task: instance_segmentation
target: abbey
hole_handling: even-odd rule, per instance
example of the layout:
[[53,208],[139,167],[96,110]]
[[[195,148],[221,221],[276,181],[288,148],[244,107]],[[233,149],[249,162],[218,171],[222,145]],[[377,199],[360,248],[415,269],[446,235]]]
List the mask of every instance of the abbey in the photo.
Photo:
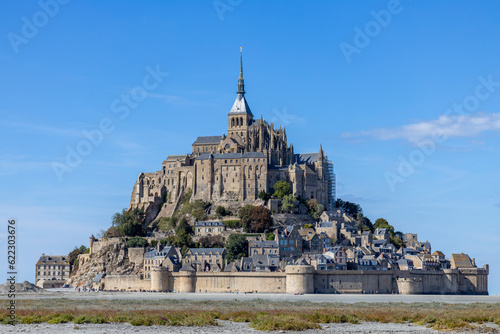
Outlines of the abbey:
[[134,186],[131,199],[131,208],[149,208],[153,203],[167,215],[172,212],[182,195],[190,190],[193,200],[200,199],[206,201],[239,201],[243,203],[254,202],[261,191],[272,193],[274,184],[279,180],[288,182],[292,185],[293,193],[298,199],[316,199],[328,209],[333,208],[335,200],[335,176],[332,163],[319,145],[319,151],[315,153],[295,154],[293,144],[288,144],[285,128],[275,128],[273,123],[269,124],[262,117],[255,119],[245,97],[242,58],[240,53],[240,70],[236,100],[228,114],[228,125],[227,134],[198,137],[192,145],[192,152],[184,155],[171,155],[162,163],[160,171],[140,174]]

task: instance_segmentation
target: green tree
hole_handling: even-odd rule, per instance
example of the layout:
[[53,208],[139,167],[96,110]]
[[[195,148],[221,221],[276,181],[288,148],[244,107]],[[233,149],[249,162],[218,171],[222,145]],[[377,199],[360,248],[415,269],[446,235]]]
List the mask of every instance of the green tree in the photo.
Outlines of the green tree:
[[282,207],[283,211],[287,212],[291,212],[297,207],[298,203],[297,199],[291,194],[284,196],[282,200]]
[[182,217],[182,218],[175,229],[176,235],[183,234],[191,234],[192,230],[191,226],[188,223],[186,218],[184,217]]
[[292,194],[292,191],[290,183],[283,181],[280,180],[275,183],[273,187],[274,189],[274,193],[273,195],[278,197],[282,199],[284,196]]
[[387,220],[383,218],[380,218],[376,220],[374,227],[375,229],[380,228],[385,228],[389,234],[389,235],[394,236],[395,234],[395,230],[393,226],[389,224]]
[[394,226],[390,225],[387,220],[383,218],[378,218],[374,224],[374,228],[385,228],[389,234],[391,243],[395,245],[395,246],[399,248],[403,246],[402,236],[402,232],[398,231],[395,231],[395,230]]
[[247,241],[245,236],[241,234],[230,234],[225,245],[227,252],[226,258],[230,263],[236,259],[247,256],[248,245],[248,241]]
[[68,254],[68,260],[70,264],[70,265],[74,265],[77,259],[78,259],[78,255],[83,254],[87,251],[87,246],[86,248],[83,244],[79,247],[74,246],[76,247]]
[[345,201],[339,198],[335,201],[336,208],[341,208],[349,215],[353,217],[356,217],[358,212],[363,212],[363,211],[360,205],[352,202]]
[[134,237],[128,239],[127,242],[127,246],[130,247],[145,247],[149,246],[147,239],[138,236],[134,236]]
[[320,204],[316,199],[311,199],[307,202],[308,210],[309,208],[309,213],[312,218],[316,220],[319,219],[319,218],[324,211],[324,205]]
[[169,217],[163,217],[159,220],[158,225],[158,226],[161,231],[165,231],[167,232],[175,229],[178,221],[178,217],[176,216],[173,216]]
[[219,217],[225,216],[230,213],[226,210],[226,208],[220,205],[216,208],[216,215]]
[[144,233],[144,226],[145,214],[142,209],[134,208],[136,209],[129,210],[123,209],[121,213],[115,213],[112,218],[112,227],[115,227],[117,232],[121,232],[124,236],[142,236]]
[[261,190],[258,195],[259,198],[265,201],[269,200],[271,198],[271,194],[266,192],[263,190]]

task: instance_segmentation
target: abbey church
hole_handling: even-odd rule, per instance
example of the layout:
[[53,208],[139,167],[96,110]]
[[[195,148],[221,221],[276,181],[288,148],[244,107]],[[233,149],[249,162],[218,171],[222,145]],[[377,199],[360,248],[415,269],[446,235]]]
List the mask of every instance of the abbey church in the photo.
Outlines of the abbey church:
[[228,114],[228,124],[227,135],[198,137],[192,145],[192,152],[184,155],[171,155],[163,162],[159,171],[140,174],[134,186],[131,198],[131,207],[147,208],[152,204],[163,205],[162,210],[169,206],[174,207],[184,193],[192,192],[192,200],[217,201],[238,201],[242,203],[253,203],[261,191],[272,193],[274,184],[279,180],[288,182],[292,185],[293,193],[298,199],[316,199],[328,209],[332,209],[335,201],[335,176],[332,163],[319,145],[319,151],[315,153],[295,154],[293,144],[288,144],[285,128],[278,129],[261,118],[255,119],[245,97],[242,58],[240,53],[240,70],[236,100]]

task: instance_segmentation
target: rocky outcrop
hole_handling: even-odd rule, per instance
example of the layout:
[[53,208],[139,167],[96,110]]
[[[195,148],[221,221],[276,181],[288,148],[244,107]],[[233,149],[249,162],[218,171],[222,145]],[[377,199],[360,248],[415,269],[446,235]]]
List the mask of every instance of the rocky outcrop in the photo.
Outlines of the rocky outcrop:
[[138,274],[141,269],[142,265],[137,266],[129,260],[125,241],[123,242],[107,245],[103,247],[96,253],[79,257],[80,264],[78,270],[66,282],[72,286],[92,286],[92,282],[96,275],[102,273],[108,275],[129,275]]

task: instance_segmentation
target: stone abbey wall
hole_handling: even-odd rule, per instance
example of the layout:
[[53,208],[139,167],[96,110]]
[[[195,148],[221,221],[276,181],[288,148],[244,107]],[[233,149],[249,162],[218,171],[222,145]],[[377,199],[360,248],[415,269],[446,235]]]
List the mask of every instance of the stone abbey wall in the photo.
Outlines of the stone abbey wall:
[[439,271],[404,271],[396,270],[344,271],[340,270],[330,271],[316,271],[312,266],[296,265],[286,266],[286,272],[217,272],[213,273],[189,271],[171,272],[159,267],[153,268],[151,272],[151,279],[142,280],[135,276],[121,276],[113,275],[105,277],[105,289],[114,290],[142,290],[193,292],[232,292],[289,293],[323,293],[327,294],[342,293],[373,293],[384,294],[388,293],[411,294],[488,294],[487,281],[489,267],[479,268],[458,269]]

